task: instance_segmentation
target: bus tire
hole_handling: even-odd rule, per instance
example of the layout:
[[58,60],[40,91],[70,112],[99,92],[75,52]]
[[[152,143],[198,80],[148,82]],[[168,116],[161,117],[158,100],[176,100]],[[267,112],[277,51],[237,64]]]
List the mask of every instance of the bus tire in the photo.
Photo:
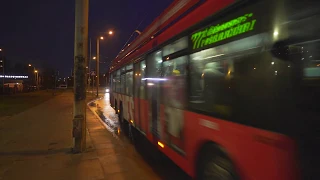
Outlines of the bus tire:
[[232,162],[228,157],[217,145],[213,143],[209,143],[202,148],[199,154],[200,157],[199,157],[197,165],[197,169],[196,175],[198,180],[238,180],[233,163]]

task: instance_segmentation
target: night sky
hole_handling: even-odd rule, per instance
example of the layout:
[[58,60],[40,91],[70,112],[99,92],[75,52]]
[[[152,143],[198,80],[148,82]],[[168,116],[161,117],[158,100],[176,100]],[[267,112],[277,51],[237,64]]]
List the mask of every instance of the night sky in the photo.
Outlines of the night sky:
[[[75,0],[34,0],[30,1],[24,0],[2,0],[0,4],[0,47],[5,50],[7,59],[13,64],[17,62],[26,63],[30,63],[40,70],[44,67],[52,67],[59,70],[61,76],[69,76],[73,67],[74,33],[74,18]],[[108,63],[116,56],[131,34],[142,21],[142,23],[138,29],[141,31],[146,27],[167,7],[174,1],[172,0],[96,0],[90,0],[89,15],[89,37],[94,39],[102,32],[107,32],[110,28],[115,32],[114,36],[107,38],[100,44],[101,62],[106,62],[100,64],[100,72],[106,72]],[[95,55],[95,40],[92,44],[93,57]]]

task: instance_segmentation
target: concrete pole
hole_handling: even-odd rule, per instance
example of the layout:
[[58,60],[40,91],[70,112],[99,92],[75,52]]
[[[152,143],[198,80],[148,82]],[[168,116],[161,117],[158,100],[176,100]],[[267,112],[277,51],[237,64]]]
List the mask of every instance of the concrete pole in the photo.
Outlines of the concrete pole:
[[97,50],[96,48],[97,53],[96,62],[96,77],[97,75],[96,86],[97,90],[96,95],[98,98],[99,94],[99,61],[100,57],[99,50],[100,49],[99,46],[100,43],[99,40],[100,37],[97,38],[97,44],[96,46]]
[[[37,82],[36,82],[36,73],[34,69],[34,83],[35,83],[35,85],[37,85]],[[34,68],[35,69],[35,68]]]
[[39,86],[38,88],[39,84],[39,75],[37,71],[36,76],[36,84],[37,90],[39,90]]
[[2,72],[3,76],[2,81],[2,91],[4,95],[5,91],[4,93],[5,90],[5,86],[4,88],[5,80],[5,62],[3,53],[4,53],[2,49],[0,49],[1,54],[2,66]]
[[94,97],[94,86],[95,80],[95,76],[92,76],[92,94]]
[[75,31],[74,54],[74,96],[73,117],[74,115],[73,124],[73,131],[74,143],[73,152],[76,153],[84,152],[86,148],[86,102],[85,104],[86,96],[86,85],[87,81],[86,74],[86,70],[88,50],[88,14],[89,0],[75,0]]
[[92,50],[91,42],[91,38],[89,38],[89,53],[88,68],[88,85],[87,86],[89,91],[91,79],[91,63],[92,55],[91,51],[92,53],[91,48]]

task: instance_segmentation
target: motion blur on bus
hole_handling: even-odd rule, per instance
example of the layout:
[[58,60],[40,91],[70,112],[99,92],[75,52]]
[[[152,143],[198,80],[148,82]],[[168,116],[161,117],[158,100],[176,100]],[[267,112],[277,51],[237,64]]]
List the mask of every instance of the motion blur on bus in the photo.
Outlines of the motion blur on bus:
[[236,179],[277,180],[319,179],[320,127],[320,87],[320,1],[282,0],[176,0],[143,32],[113,60],[110,70],[110,103],[119,115],[119,120],[123,129],[127,130],[135,142],[146,139],[168,157],[190,176],[197,179],[213,179],[232,180]]

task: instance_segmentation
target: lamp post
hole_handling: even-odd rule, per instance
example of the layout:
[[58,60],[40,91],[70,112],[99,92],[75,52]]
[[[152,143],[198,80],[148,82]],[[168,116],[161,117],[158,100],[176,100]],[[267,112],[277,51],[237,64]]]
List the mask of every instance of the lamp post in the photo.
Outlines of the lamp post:
[[91,38],[89,38],[89,53],[88,68],[88,78],[87,89],[90,87],[91,77],[90,78],[91,74],[91,63],[92,55],[91,51],[92,53],[91,46],[92,48],[91,43]]
[[[35,67],[33,66],[31,65],[33,64],[28,64],[28,67],[32,67],[34,69],[32,70],[31,71],[31,75],[33,71],[34,74],[35,72],[34,78],[35,85],[36,83],[36,72],[34,71],[36,71]],[[29,69],[28,72],[29,74]]]
[[3,73],[2,84],[2,91],[4,95],[4,81],[5,77],[4,68],[4,60],[3,51],[0,47],[1,56],[0,57],[1,57],[0,62],[1,60],[2,75]]
[[[96,74],[97,78],[96,83],[96,95],[98,98],[99,92],[99,71],[100,55],[100,40],[102,40],[105,38],[102,36],[98,38],[97,39],[97,43],[96,47],[97,45],[96,50],[97,51],[96,54],[97,58],[96,59]],[[113,31],[110,30],[108,33],[109,35],[113,35]]]
[[[92,93],[93,95],[94,88],[95,78],[93,73],[92,78]],[[96,60],[96,57],[91,58],[94,60]]]
[[99,94],[99,66],[100,54],[99,49],[100,51],[100,39],[102,40],[105,39],[101,36],[102,37],[98,38],[97,39],[96,52],[97,50],[96,66],[96,77],[97,75],[96,84],[96,89],[97,87],[96,92],[97,90],[96,94],[97,98]]
[[38,70],[34,70],[36,83],[36,88],[39,89],[38,86],[38,76],[39,78],[38,74]]

